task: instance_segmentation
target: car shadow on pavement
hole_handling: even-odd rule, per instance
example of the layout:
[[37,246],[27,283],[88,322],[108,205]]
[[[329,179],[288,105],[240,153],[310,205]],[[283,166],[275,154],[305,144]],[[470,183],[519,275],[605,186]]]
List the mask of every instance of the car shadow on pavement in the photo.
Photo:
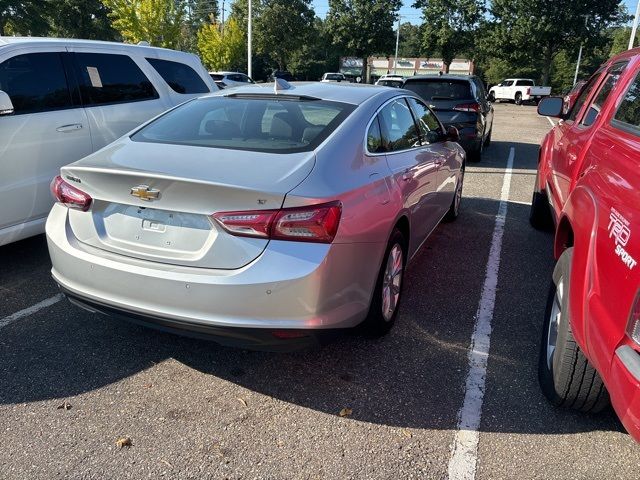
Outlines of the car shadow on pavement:
[[[352,420],[392,426],[426,429],[455,429],[467,370],[467,354],[484,275],[498,201],[481,198],[466,198],[458,222],[439,226],[415,258],[407,273],[403,302],[396,327],[387,337],[372,340],[355,333],[346,334],[321,349],[291,354],[252,352],[222,347],[214,343],[175,336],[85,312],[64,301],[0,331],[0,404],[13,404],[73,397],[131,377],[147,369],[153,378],[154,365],[172,358],[185,365],[176,375],[189,375],[190,368],[199,372],[199,381],[218,389],[221,381],[231,382],[256,393],[335,416],[344,406],[353,409]],[[527,225],[528,205],[509,203],[507,228],[494,325],[482,429],[486,431],[556,434],[621,428],[612,413],[591,418],[555,409],[546,403],[538,388],[536,377],[537,346],[548,281],[553,264],[550,234],[533,230]]]

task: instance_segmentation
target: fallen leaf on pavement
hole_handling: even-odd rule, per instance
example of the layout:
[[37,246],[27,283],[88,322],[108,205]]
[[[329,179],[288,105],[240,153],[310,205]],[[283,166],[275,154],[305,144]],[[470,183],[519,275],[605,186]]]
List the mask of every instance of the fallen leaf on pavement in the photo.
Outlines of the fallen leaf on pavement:
[[246,407],[248,406],[247,402],[242,398],[239,397],[236,399]]
[[403,435],[407,437],[408,438],[412,438],[412,433],[406,429],[403,429],[402,431]]
[[148,389],[152,387],[154,385],[150,383],[147,384],[145,384],[144,383],[143,388]]
[[63,403],[57,406],[57,410],[58,409],[68,410],[71,409],[72,405],[66,401],[63,402]]
[[168,467],[173,468],[172,464],[167,461],[163,459],[160,460],[160,461],[168,466]]
[[352,410],[351,408],[344,408],[339,412],[339,416],[342,417],[346,417],[351,415],[353,411]]
[[128,437],[122,437],[115,442],[115,445],[121,449],[126,446],[127,447],[133,446],[132,445],[132,440]]

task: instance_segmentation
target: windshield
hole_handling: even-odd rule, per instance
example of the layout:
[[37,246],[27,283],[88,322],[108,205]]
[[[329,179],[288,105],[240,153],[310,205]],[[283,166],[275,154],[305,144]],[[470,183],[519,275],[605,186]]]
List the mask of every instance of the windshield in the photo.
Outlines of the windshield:
[[403,88],[413,91],[426,100],[457,100],[473,98],[469,81],[465,80],[447,80],[433,80],[407,81]]
[[234,98],[221,96],[202,98],[187,103],[169,112],[143,128],[131,136],[131,140],[139,142],[163,143],[267,152],[290,153],[313,150],[355,109],[354,105],[320,100],[301,100],[295,97],[289,99],[272,97],[246,95]]

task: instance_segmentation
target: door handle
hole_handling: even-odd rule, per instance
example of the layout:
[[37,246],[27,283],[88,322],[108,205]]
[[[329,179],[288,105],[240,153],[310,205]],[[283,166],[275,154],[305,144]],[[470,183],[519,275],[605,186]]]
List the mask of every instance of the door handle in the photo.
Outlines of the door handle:
[[57,133],[58,132],[69,132],[79,130],[83,128],[83,125],[79,123],[75,124],[72,124],[60,126],[56,128]]
[[402,180],[404,181],[408,181],[412,179],[413,179],[413,172],[407,169],[403,174],[402,176]]

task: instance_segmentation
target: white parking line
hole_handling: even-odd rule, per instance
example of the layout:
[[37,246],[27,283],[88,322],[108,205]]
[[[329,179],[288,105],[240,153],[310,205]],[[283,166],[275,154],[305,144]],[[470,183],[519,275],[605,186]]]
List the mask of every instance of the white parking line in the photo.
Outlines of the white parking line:
[[555,127],[556,124],[555,123],[550,117],[544,117],[548,120],[552,127]]
[[29,307],[14,313],[4,318],[0,319],[0,329],[4,328],[15,321],[33,314],[42,309],[50,306],[58,302],[63,298],[63,294],[58,294]]
[[468,355],[469,371],[466,379],[464,403],[458,413],[458,422],[456,434],[452,445],[448,471],[449,480],[471,480],[475,479],[480,424],[485,386],[487,363],[490,347],[491,326],[495,303],[501,252],[515,152],[514,147],[511,147],[504,176],[498,212],[496,218],[483,287]]

